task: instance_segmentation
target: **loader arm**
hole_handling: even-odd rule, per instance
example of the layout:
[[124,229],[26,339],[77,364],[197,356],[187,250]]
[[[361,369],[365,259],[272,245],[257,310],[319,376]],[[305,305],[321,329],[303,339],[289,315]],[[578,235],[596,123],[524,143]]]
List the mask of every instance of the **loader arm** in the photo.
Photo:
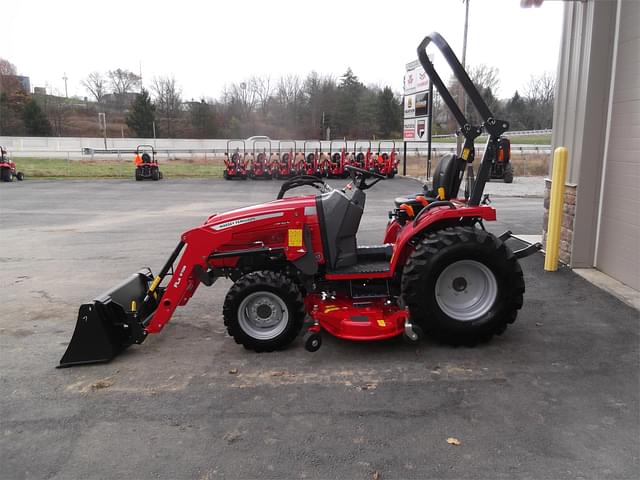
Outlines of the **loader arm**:
[[[145,321],[145,333],[158,333],[167,324],[177,307],[185,305],[195,292],[201,282],[196,269],[199,267],[203,273],[208,270],[207,260],[212,251],[229,242],[232,236],[230,231],[216,232],[204,225],[184,233],[181,240],[183,245],[182,254],[173,269],[170,280],[165,287],[158,303],[157,309]],[[168,270],[166,264],[159,276],[154,280],[154,284],[162,281]]]

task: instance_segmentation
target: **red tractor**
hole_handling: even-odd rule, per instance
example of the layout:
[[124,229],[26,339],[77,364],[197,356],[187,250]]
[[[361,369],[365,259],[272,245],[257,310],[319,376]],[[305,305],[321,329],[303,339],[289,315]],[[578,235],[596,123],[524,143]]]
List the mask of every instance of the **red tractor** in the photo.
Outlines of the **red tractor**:
[[146,179],[150,179],[156,181],[163,179],[163,175],[159,168],[158,162],[157,161],[155,148],[151,145],[139,145],[136,147],[134,161],[136,167],[134,176],[136,181],[141,181]]
[[[279,142],[279,146],[278,150],[280,154],[280,158],[278,164],[274,167],[272,165],[272,173],[275,178],[289,178],[296,175],[295,156],[296,143],[292,139],[291,141],[285,141]],[[290,144],[292,146],[288,149],[282,146],[283,143]]]
[[[334,142],[332,141],[330,145],[330,161],[327,170],[327,176],[330,178],[346,178],[349,176],[349,172],[344,168],[348,164],[347,160],[346,147],[346,142]],[[334,146],[335,143],[342,144],[344,145],[337,151],[337,146]]]
[[[359,168],[368,170],[371,154],[371,142],[367,141],[354,141],[354,161],[353,165]],[[367,150],[363,151],[363,144],[366,145],[366,149]]]
[[253,159],[250,164],[249,177],[255,179],[271,179],[272,175],[269,160],[271,153],[271,143],[269,142],[269,154],[264,147],[263,151],[256,154],[256,144],[264,142],[256,139],[253,144]]
[[[397,169],[399,161],[395,147],[395,141],[380,141],[378,148],[378,153],[374,167],[376,172],[389,178],[393,178],[397,173],[398,169]],[[391,147],[385,147],[385,144],[391,144]]]
[[309,151],[311,148],[306,145],[309,143],[317,143],[321,148],[321,143],[316,141],[305,141],[303,145],[303,150],[305,157],[304,168],[302,173],[303,175],[314,176],[319,178],[323,176],[322,175],[319,160],[318,148],[313,149],[315,150]]
[[[359,246],[356,237],[366,200],[366,191],[384,179],[382,175],[350,165],[346,167],[353,180],[344,188],[336,190],[315,176],[299,176],[284,182],[275,201],[210,216],[203,224],[181,234],[180,241],[156,278],[146,269],[87,304],[81,305],[74,335],[59,366],[108,361],[129,345],[142,343],[148,335],[162,331],[178,307],[186,304],[201,284],[208,286],[225,276],[234,282],[226,295],[222,313],[228,334],[245,347],[258,352],[285,349],[300,333],[308,316],[304,343],[307,350],[314,351],[321,347],[323,331],[343,339],[358,341],[382,340],[402,335],[415,342],[423,333],[450,344],[472,345],[504,332],[515,319],[523,303],[524,281],[518,259],[538,250],[538,244],[514,252],[505,244],[510,232],[497,237],[485,230],[483,223],[496,220],[496,211],[484,201],[483,190],[497,152],[498,137],[508,128],[507,122],[495,119],[453,52],[439,34],[433,32],[419,45],[419,60],[459,124],[466,139],[461,157],[451,154],[442,158],[434,173],[432,186],[419,194],[397,199],[381,245]],[[431,41],[440,49],[484,122],[479,126],[470,125],[426,55],[425,48]],[[468,183],[463,198],[458,197],[464,171],[470,173],[475,151],[473,140],[485,130],[489,137],[476,180]],[[284,196],[298,187],[315,187],[317,195]]]
[[14,177],[19,181],[24,180],[24,173],[17,171],[16,164],[8,158],[7,154],[7,150],[2,146],[0,146],[0,180],[6,182],[12,182]]
[[[227,143],[227,150],[225,153],[225,160],[224,158],[225,169],[222,176],[227,180],[231,180],[235,178],[246,180],[247,178],[247,167],[244,159],[245,155],[245,144],[244,140],[229,140]],[[238,145],[233,152],[232,149],[234,144],[242,144],[242,153],[240,152],[240,148]],[[230,157],[228,152],[232,152]]]

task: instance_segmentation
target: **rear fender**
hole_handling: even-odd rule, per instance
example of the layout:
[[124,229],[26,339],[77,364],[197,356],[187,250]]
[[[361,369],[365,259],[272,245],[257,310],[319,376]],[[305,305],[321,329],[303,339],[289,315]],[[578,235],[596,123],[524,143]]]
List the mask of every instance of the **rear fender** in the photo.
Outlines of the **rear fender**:
[[[390,264],[390,271],[394,273],[405,264],[407,258],[413,249],[412,243],[412,239],[419,237],[429,231],[437,230],[446,226],[460,224],[473,219],[480,219],[486,221],[496,221],[496,213],[495,209],[489,206],[479,206],[475,207],[461,207],[453,209],[446,207],[437,207],[421,217],[415,226],[413,221],[409,221],[397,231],[394,250]],[[390,224],[387,231],[394,226]]]

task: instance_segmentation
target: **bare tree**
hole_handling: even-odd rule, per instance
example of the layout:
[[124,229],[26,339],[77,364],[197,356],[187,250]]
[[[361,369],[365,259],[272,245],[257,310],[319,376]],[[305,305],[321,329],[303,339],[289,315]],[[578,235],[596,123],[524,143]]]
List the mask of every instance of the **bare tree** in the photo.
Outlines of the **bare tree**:
[[255,97],[260,105],[261,112],[265,117],[268,113],[269,103],[272,97],[272,93],[271,80],[269,76],[261,77],[252,76],[249,80],[249,88],[253,90]]
[[21,89],[20,83],[16,77],[17,73],[17,69],[12,63],[5,59],[0,57],[0,92],[11,93]]
[[12,63],[5,59],[0,57],[0,75],[16,75],[17,71],[16,67]]
[[554,98],[555,90],[555,77],[551,72],[546,72],[538,76],[532,76],[525,88],[525,100],[530,113],[529,128],[538,129],[551,128],[552,124]]
[[233,82],[230,86],[225,87],[223,94],[223,101],[237,111],[244,120],[248,119],[251,113],[254,110],[258,100],[258,97],[255,89],[250,87],[250,81],[244,81],[238,84]]
[[69,110],[62,93],[58,90],[55,90],[51,96],[47,97],[45,106],[47,115],[52,127],[52,133],[56,136],[62,136],[64,132],[63,128],[67,121],[69,114]]
[[112,93],[117,97],[119,103],[123,105],[128,93],[132,93],[140,87],[140,77],[132,72],[118,68],[119,69],[108,71],[109,81]]
[[98,104],[102,103],[106,93],[107,83],[102,73],[95,71],[87,76],[81,83],[90,93],[95,99]]
[[302,97],[303,91],[303,84],[300,78],[296,75],[288,75],[280,78],[277,87],[277,98],[279,102],[285,107],[292,106],[296,107]]
[[499,71],[497,68],[484,64],[480,64],[471,68],[469,72],[469,76],[476,86],[481,89],[491,89],[491,91],[495,93],[500,84]]
[[553,103],[556,82],[553,74],[549,72],[545,72],[538,76],[531,76],[529,82],[525,88],[524,93],[526,98],[533,100],[539,103],[546,104]]
[[166,122],[166,133],[169,138],[175,133],[173,128],[175,120],[180,116],[182,102],[181,95],[181,90],[178,86],[174,77],[161,77],[153,79],[152,89],[156,97],[156,107],[161,116]]

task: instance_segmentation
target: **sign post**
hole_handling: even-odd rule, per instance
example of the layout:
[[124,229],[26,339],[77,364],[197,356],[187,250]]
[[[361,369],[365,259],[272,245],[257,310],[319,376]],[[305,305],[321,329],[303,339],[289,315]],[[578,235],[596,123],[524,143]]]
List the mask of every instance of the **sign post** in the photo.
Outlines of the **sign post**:
[[403,174],[406,175],[406,155],[408,142],[428,142],[428,156],[426,174],[430,177],[431,167],[432,110],[433,98],[433,87],[426,73],[417,60],[407,64],[404,80],[404,112],[403,135],[404,148],[403,167]]

